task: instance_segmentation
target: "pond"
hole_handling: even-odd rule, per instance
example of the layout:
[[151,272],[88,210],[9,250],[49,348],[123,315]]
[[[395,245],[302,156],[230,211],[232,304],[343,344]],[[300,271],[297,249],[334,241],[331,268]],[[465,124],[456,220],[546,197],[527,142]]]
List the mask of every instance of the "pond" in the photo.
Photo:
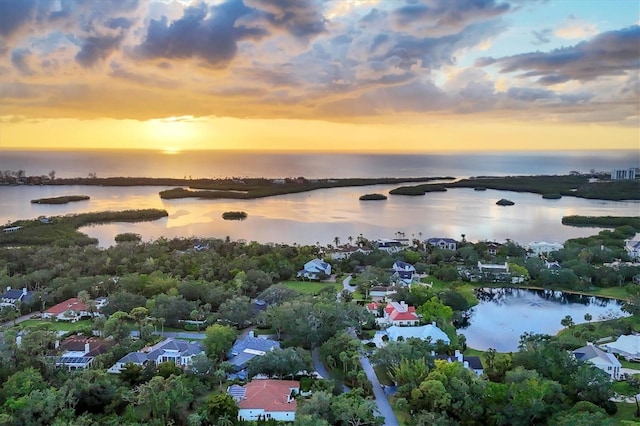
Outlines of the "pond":
[[479,304],[472,309],[468,327],[457,330],[465,336],[469,347],[480,350],[495,349],[499,352],[517,352],[520,336],[527,332],[554,335],[563,328],[560,321],[569,314],[576,324],[585,323],[584,314],[590,314],[593,321],[629,316],[621,310],[622,302],[617,300],[546,290],[535,290],[504,288],[484,288],[477,291]]

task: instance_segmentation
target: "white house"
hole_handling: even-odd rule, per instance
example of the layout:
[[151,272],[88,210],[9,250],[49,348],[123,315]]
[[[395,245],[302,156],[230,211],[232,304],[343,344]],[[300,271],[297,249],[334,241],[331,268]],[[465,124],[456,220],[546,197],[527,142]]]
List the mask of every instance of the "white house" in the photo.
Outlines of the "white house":
[[587,346],[575,350],[573,353],[576,359],[582,361],[589,362],[609,375],[612,379],[616,380],[620,378],[620,370],[622,366],[621,364],[613,354],[605,352],[595,346],[591,342],[587,342]]
[[401,251],[405,248],[402,243],[403,242],[393,239],[379,239],[375,241],[375,247],[379,250],[385,251],[390,254],[397,253]]
[[636,175],[636,171],[633,167],[629,169],[616,169],[612,170],[611,175],[611,179],[614,180],[631,180],[635,179]]
[[393,263],[392,269],[393,271],[392,278],[402,284],[408,285],[412,283],[415,278],[416,270],[414,266],[408,263],[399,260]]
[[365,248],[345,245],[346,246],[341,246],[336,248],[336,250],[332,251],[329,255],[332,259],[337,260],[341,260],[350,258],[353,254],[360,253],[365,254],[370,254],[371,250]]
[[327,263],[320,259],[317,258],[305,263],[304,268],[297,273],[297,278],[304,278],[312,280],[318,280],[325,276],[331,275],[331,265]]
[[46,310],[41,316],[45,319],[53,319],[61,321],[68,321],[75,322],[84,317],[93,317],[100,316],[100,310],[107,302],[107,298],[95,299],[93,307],[88,306],[77,298],[70,298]]
[[640,361],[640,335],[622,335],[615,341],[601,345],[610,352],[619,354],[629,361]]
[[484,368],[482,362],[480,358],[476,356],[466,356],[462,354],[459,350],[455,350],[454,356],[444,355],[436,355],[432,353],[436,359],[444,360],[450,363],[457,362],[463,364],[464,368],[473,371],[476,376],[480,376],[484,373]]
[[529,243],[527,249],[531,256],[536,256],[547,255],[552,252],[560,250],[564,248],[563,244],[557,243],[552,243],[541,241],[543,242],[533,242]]
[[204,352],[202,345],[198,342],[189,342],[177,339],[168,338],[152,346],[145,348],[138,352],[133,352],[126,355],[122,358],[113,366],[106,371],[112,373],[119,373],[127,363],[132,363],[141,366],[151,362],[157,365],[163,362],[171,362],[180,367],[185,368],[189,366],[193,357]]
[[388,303],[383,312],[383,317],[376,320],[380,324],[384,324],[396,326],[418,326],[421,320],[415,311],[415,307],[409,306],[403,301],[399,302],[392,302]]
[[634,260],[640,260],[640,241],[626,240],[625,243],[625,249],[630,258]]
[[234,385],[230,386],[227,391],[236,401],[239,407],[238,420],[253,421],[260,419],[273,419],[277,421],[293,422],[295,418],[297,403],[294,397],[300,392],[300,382],[296,381],[270,380],[253,380],[244,386]]
[[106,353],[116,343],[113,341],[109,341],[92,336],[88,337],[78,335],[74,335],[66,339],[61,343],[56,342],[56,349],[61,353],[55,360],[56,367],[65,368],[70,371],[80,369],[85,369],[91,366],[96,356]]
[[446,334],[433,323],[422,326],[410,326],[408,327],[392,326],[384,330],[376,332],[373,339],[374,343],[379,347],[384,346],[383,336],[387,336],[388,340],[392,341],[405,340],[411,338],[417,338],[423,340],[429,339],[433,344],[440,340],[441,340],[446,344],[450,344],[450,339]]
[[457,241],[453,239],[449,238],[429,238],[427,241],[429,245],[442,249],[455,251],[457,248]]
[[508,263],[506,262],[503,264],[495,264],[483,263],[479,260],[477,266],[481,273],[491,273],[493,274],[508,273],[509,271]]

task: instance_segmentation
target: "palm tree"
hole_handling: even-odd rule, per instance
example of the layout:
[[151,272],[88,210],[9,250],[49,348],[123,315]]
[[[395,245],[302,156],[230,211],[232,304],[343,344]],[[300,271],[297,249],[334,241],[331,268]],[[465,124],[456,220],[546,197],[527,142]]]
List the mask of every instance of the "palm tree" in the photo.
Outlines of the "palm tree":
[[333,240],[335,243],[336,247],[338,247],[340,243],[340,239],[337,235],[336,238],[335,236]]
[[216,426],[233,426],[234,424],[234,422],[229,415],[230,414],[224,414],[223,416],[219,417],[216,423]]

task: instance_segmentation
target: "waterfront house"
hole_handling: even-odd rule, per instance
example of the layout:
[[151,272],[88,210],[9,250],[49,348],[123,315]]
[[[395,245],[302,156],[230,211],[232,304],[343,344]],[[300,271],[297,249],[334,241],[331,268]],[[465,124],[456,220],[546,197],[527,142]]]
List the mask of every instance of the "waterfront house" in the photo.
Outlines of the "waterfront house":
[[628,169],[613,169],[611,173],[611,179],[614,180],[632,180],[636,178],[636,171],[633,167]]
[[365,248],[348,245],[344,245],[338,247],[333,251],[329,253],[330,259],[339,260],[347,259],[356,253],[369,254],[371,253],[371,250]]
[[640,361],[640,335],[623,335],[618,337],[618,339],[612,342],[601,345],[609,352],[621,355],[628,361]]
[[319,280],[328,278],[331,274],[331,265],[321,259],[316,258],[304,264],[304,268],[297,273],[297,278],[305,278],[311,280]]
[[404,247],[401,241],[394,239],[379,239],[374,242],[375,247],[379,250],[385,251],[390,254],[398,253],[404,249]]
[[300,391],[300,382],[296,381],[272,380],[257,380],[255,379],[243,386],[235,385],[230,386],[227,391],[235,400],[239,408],[238,415],[238,420],[243,421],[257,421],[258,419],[267,420],[272,419],[277,421],[290,422],[294,421],[297,408],[297,404],[295,397]]
[[184,369],[188,367],[194,356],[204,353],[204,349],[199,342],[189,342],[182,340],[172,338],[168,338],[152,346],[144,348],[141,351],[129,353],[119,360],[110,368],[107,371],[111,373],[120,373],[127,363],[131,363],[142,366],[150,362],[157,366],[163,362],[172,362],[176,365]]
[[429,238],[427,241],[429,245],[442,249],[455,251],[457,248],[457,241],[453,239],[449,238]]
[[587,345],[573,351],[573,354],[577,360],[587,362],[593,365],[608,374],[612,379],[616,380],[620,379],[620,370],[623,366],[621,364],[613,354],[605,352],[592,344],[591,342],[587,342]]
[[640,241],[629,240],[625,240],[625,250],[630,258],[635,261],[636,260],[640,260]]
[[563,244],[557,243],[552,243],[541,241],[543,242],[532,242],[528,244],[527,249],[529,256],[536,256],[534,257],[542,256],[546,256],[555,251],[560,250],[564,248]]
[[451,341],[447,335],[433,323],[423,326],[393,326],[389,327],[385,330],[381,330],[376,332],[372,341],[379,347],[384,346],[384,335],[390,341],[406,340],[410,338],[415,338],[423,340],[430,340],[433,344],[440,340],[448,345]]

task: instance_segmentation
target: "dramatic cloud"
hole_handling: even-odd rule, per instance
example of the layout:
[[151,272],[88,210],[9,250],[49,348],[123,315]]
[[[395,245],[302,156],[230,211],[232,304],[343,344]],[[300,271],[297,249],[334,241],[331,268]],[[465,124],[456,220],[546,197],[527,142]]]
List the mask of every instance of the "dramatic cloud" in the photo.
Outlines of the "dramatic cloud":
[[[552,111],[554,120],[611,120],[627,123],[637,114],[640,30],[633,17],[614,26],[563,5],[565,20],[542,19],[556,12],[546,1],[504,0],[327,1],[319,0],[142,0],[0,0],[0,101],[5,115],[31,117],[110,117],[143,119],[173,116],[216,116],[315,119],[341,121],[355,119],[375,120],[416,114],[540,117]],[[607,7],[600,6],[606,19]]]
[[186,8],[182,17],[170,23],[165,15],[161,20],[152,20],[148,28],[145,40],[136,50],[145,58],[190,58],[195,57],[203,59],[212,65],[223,65],[229,62],[236,54],[238,41],[247,38],[260,38],[268,33],[263,29],[235,25],[237,20],[253,11],[238,0],[231,0],[216,6],[209,7],[204,3]]
[[625,75],[628,71],[637,70],[640,66],[640,26],[633,26],[625,29],[603,33],[588,41],[582,42],[572,47],[557,49],[547,52],[538,52],[522,54],[500,58],[484,58],[478,61],[478,66],[497,65],[502,73],[523,72],[522,77],[538,77],[538,82],[549,85],[566,82],[570,80],[588,81],[603,76]]

